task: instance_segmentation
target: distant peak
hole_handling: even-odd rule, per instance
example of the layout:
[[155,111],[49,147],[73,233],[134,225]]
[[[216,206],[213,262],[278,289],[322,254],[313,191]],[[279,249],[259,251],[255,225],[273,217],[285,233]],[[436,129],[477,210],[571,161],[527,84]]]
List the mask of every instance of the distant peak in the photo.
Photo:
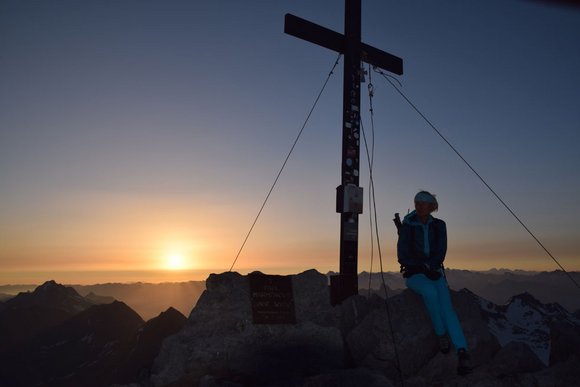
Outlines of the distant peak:
[[169,307],[166,311],[162,312],[158,317],[162,317],[163,316],[164,318],[173,317],[181,317],[186,318],[181,312],[176,309],[172,307]]
[[56,281],[52,280],[48,280],[40,286],[38,287],[41,289],[48,289],[48,288],[61,286]]
[[47,297],[51,298],[56,297],[67,297],[82,298],[72,287],[68,287],[64,285],[60,284],[53,280],[49,280],[44,283],[36,288],[33,292],[33,294],[42,297]]
[[516,295],[511,298],[510,303],[514,302],[514,301],[518,300],[525,304],[534,305],[544,305],[530,293],[529,292],[525,292],[520,294]]
[[58,291],[65,288],[66,287],[62,285],[53,280],[50,280],[45,282],[34,290],[35,293],[41,293]]

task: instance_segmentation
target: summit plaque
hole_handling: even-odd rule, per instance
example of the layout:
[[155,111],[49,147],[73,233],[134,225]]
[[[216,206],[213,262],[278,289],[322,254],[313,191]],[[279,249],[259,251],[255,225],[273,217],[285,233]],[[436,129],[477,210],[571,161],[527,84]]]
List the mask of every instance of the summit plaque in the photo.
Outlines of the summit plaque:
[[248,275],[249,281],[253,320],[254,324],[296,324],[295,308],[291,276],[268,275],[256,272]]

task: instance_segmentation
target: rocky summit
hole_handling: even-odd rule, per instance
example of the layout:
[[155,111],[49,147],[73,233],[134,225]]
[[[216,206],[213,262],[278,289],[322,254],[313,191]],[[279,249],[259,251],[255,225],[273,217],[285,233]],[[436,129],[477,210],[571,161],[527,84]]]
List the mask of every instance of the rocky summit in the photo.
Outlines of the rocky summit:
[[208,278],[205,291],[181,331],[165,340],[153,366],[149,383],[156,387],[174,386],[400,386],[403,381],[405,386],[580,386],[580,349],[568,343],[577,343],[580,337],[580,324],[576,317],[555,304],[543,305],[528,294],[514,297],[507,305],[498,306],[466,290],[452,293],[453,302],[466,334],[475,371],[467,376],[456,376],[457,356],[452,352],[445,355],[439,352],[436,338],[420,297],[408,290],[389,298],[388,302],[376,295],[351,297],[337,307],[331,307],[327,276],[311,270],[291,277],[296,319],[293,324],[257,324],[253,323],[249,277],[232,272],[212,275]]
[[528,292],[516,295],[503,305],[495,304],[466,289],[451,292],[452,300],[467,338],[474,370],[467,376],[457,376],[457,355],[453,352],[442,354],[421,298],[407,289],[385,298],[385,288],[350,297],[338,306],[331,306],[327,275],[310,270],[293,276],[268,276],[257,272],[246,275],[230,272],[211,275],[206,282],[206,289],[187,318],[173,307],[146,322],[126,304],[117,301],[99,306],[80,296],[74,289],[48,281],[33,292],[21,294],[3,303],[0,312],[0,386],[95,387],[237,387],[404,386],[408,387],[441,386],[511,387],[516,386],[580,386],[580,319],[558,304],[540,302]]
[[193,385],[209,378],[237,381],[242,385],[267,385],[283,380],[299,382],[306,376],[311,376],[345,367],[345,348],[335,311],[330,305],[326,277],[314,271],[308,271],[292,278],[296,316],[296,324],[278,324],[274,325],[254,324],[252,320],[252,310],[248,277],[232,272],[210,276],[207,281],[206,290],[191,313],[184,329],[165,341],[154,365],[151,380],[155,386],[161,386],[174,382],[179,382],[184,385]]

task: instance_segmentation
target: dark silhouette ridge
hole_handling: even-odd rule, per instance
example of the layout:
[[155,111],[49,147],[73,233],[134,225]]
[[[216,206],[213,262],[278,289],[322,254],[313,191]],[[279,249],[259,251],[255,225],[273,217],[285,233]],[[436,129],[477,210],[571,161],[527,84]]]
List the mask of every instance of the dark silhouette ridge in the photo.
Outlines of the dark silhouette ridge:
[[93,304],[78,294],[74,289],[57,284],[53,281],[48,281],[31,292],[21,293],[3,303],[0,309],[0,348],[0,353],[8,351],[12,347],[20,344],[53,327],[57,326],[76,314],[91,307]]
[[[148,378],[151,366],[164,338],[180,330],[187,319],[173,307],[147,322],[123,302],[116,301],[107,304],[94,305],[70,317],[59,324],[45,329],[27,341],[0,356],[0,385],[17,387],[34,385],[53,386],[108,386],[114,383],[128,383]],[[56,291],[64,302],[75,294],[54,282],[49,282],[36,289],[32,294],[46,294],[48,288],[52,292]],[[12,310],[4,311],[6,315],[11,314]]]
[[0,303],[2,303],[14,297],[13,295],[2,293],[0,293]]
[[162,343],[165,338],[178,332],[186,325],[187,318],[174,308],[170,308],[158,316],[146,322],[144,326],[136,333],[137,338],[134,348],[132,349],[121,374],[117,382],[126,383],[134,381],[148,382],[153,362],[159,351]]
[[[10,357],[2,359],[2,366],[7,368],[1,371],[0,385],[14,385],[18,382],[24,385],[72,386],[76,385],[93,386],[103,386],[119,373],[118,369],[124,361],[123,356],[131,347],[134,334],[145,322],[133,311],[122,302],[114,302],[110,304],[93,306],[39,335],[11,353]],[[66,376],[72,373],[76,376],[72,380]]]
[[114,297],[97,295],[93,292],[91,292],[85,296],[85,299],[89,300],[91,302],[96,305],[104,304],[108,304],[114,302],[115,298]]
[[154,317],[169,307],[173,307],[186,315],[191,311],[205,287],[205,281],[187,281],[189,282],[167,283],[161,283],[157,284],[149,283],[133,283],[129,284],[117,283],[113,283],[89,285],[70,285],[82,295],[89,295],[91,292],[103,297],[112,297],[117,300],[124,302],[128,305],[146,320]]

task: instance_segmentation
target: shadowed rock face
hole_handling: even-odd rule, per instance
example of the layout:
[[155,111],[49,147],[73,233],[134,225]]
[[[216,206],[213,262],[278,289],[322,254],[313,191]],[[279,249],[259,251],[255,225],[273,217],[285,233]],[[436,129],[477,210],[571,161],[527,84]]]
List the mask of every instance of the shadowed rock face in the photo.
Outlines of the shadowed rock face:
[[119,374],[125,355],[133,346],[135,332],[143,325],[143,320],[133,311],[123,303],[115,302],[111,304],[94,306],[37,336],[22,347],[12,352],[9,357],[2,359],[0,384],[8,386],[18,385],[71,386],[79,385],[95,387],[111,381]]
[[[377,297],[369,299],[360,296],[351,298],[342,305],[343,309],[356,311],[358,317],[351,328],[347,328],[346,339],[347,345],[355,365],[375,369],[379,369],[393,381],[400,380],[397,362],[397,355],[404,378],[420,377],[426,380],[445,380],[456,375],[456,358],[453,354],[443,355],[439,353],[437,340],[432,329],[430,320],[423,305],[422,299],[411,291],[405,290],[400,294],[389,299],[388,308],[384,300]],[[452,299],[466,336],[474,365],[479,365],[488,362],[500,348],[496,338],[490,333],[476,298],[470,292],[452,292]],[[389,313],[394,333],[394,342],[389,323]]]
[[344,345],[340,331],[337,327],[335,313],[330,304],[326,277],[314,271],[309,271],[292,277],[297,324],[267,325],[254,325],[252,319],[248,277],[233,272],[210,276],[206,285],[207,289],[190,315],[184,330],[166,341],[155,363],[151,380],[156,387],[180,380],[188,380],[198,383],[204,375],[209,374],[236,380],[249,384],[265,384],[281,379],[298,380],[327,371],[342,368],[344,364]]
[[31,292],[21,293],[3,303],[0,312],[0,353],[8,351],[11,347],[19,345],[39,334],[62,323],[73,316],[93,306],[91,302],[82,297],[72,288],[58,284],[54,281],[48,281]]
[[[571,379],[561,373],[573,371],[575,363],[580,368],[576,355],[562,344],[575,335],[574,316],[567,314],[565,328],[559,328],[563,360],[556,367],[546,368],[529,344],[522,341],[508,341],[502,346],[490,326],[497,328],[498,321],[516,326],[522,321],[510,321],[509,305],[499,307],[466,290],[451,293],[454,306],[464,329],[475,368],[474,373],[466,377],[456,377],[457,360],[454,352],[444,355],[440,353],[430,321],[420,297],[408,290],[389,298],[388,306],[383,298],[373,295],[369,298],[362,296],[351,297],[337,307],[330,307],[327,277],[312,270],[292,277],[297,324],[293,325],[255,325],[252,320],[248,277],[233,273],[211,275],[207,282],[207,289],[190,315],[187,323],[182,331],[166,340],[153,368],[151,381],[154,386],[200,385],[205,386],[236,385],[327,386],[334,385],[363,386],[388,386],[400,384],[399,364],[407,386],[450,385],[510,386],[517,384],[524,385],[560,385],[558,379]],[[535,313],[552,315],[559,322],[563,317],[555,317],[561,310],[555,305],[543,305],[527,295],[512,299],[524,317]]]
[[[71,288],[49,281],[31,293],[23,294],[1,312],[4,322],[15,322],[14,317],[47,313],[49,320],[25,321],[20,329],[31,336],[30,327],[34,328],[32,336],[0,355],[0,386],[92,387],[109,386],[114,382],[124,383],[139,380],[148,384],[149,371],[164,338],[181,330],[186,320],[185,316],[172,308],[145,323],[138,314],[122,302],[115,301],[109,304],[95,305],[83,310],[88,304]],[[53,313],[65,321],[54,322]],[[53,325],[47,326],[45,321],[52,321]]]

